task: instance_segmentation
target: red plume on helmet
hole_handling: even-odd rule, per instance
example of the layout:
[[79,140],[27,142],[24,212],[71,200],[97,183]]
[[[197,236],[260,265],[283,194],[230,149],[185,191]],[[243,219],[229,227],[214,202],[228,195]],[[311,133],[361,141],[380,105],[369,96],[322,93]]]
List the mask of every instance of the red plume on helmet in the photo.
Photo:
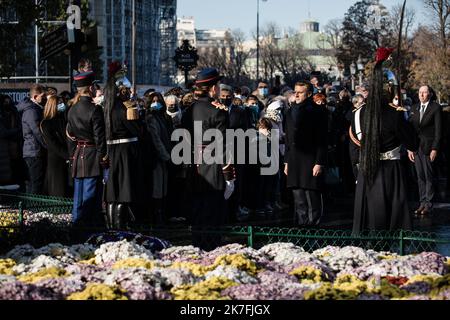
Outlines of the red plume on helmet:
[[122,69],[122,64],[118,61],[114,61],[110,63],[108,68],[109,72],[109,76],[111,77],[113,76]]
[[393,48],[388,48],[382,47],[377,49],[376,58],[376,62],[377,64],[383,62],[387,60],[394,50]]

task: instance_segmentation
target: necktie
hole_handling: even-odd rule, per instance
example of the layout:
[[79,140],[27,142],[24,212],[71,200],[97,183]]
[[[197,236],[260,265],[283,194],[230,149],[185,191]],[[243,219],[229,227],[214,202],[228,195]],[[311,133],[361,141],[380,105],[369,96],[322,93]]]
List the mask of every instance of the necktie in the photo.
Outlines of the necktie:
[[420,122],[422,122],[425,111],[426,106],[424,105],[422,105],[420,111]]

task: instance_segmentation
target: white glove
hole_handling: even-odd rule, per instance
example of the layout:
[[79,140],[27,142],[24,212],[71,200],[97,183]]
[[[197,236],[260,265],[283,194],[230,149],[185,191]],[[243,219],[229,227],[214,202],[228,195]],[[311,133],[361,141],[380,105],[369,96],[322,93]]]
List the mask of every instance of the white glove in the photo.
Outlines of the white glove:
[[231,181],[226,181],[226,187],[224,195],[225,200],[228,200],[231,196],[233,193],[235,188],[234,183],[235,181],[233,180]]

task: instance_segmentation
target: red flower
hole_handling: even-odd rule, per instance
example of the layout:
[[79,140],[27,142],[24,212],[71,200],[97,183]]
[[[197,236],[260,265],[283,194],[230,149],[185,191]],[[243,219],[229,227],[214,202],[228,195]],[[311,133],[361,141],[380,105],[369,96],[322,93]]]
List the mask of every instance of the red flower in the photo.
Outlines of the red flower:
[[401,277],[385,276],[386,280],[391,284],[398,286],[404,285],[408,280],[409,279],[405,277]]
[[114,75],[123,68],[120,62],[118,61],[113,61],[113,62],[109,64],[109,76],[113,76]]
[[376,61],[377,63],[386,61],[392,53],[395,50],[392,48],[388,48],[382,47],[377,49],[376,57]]

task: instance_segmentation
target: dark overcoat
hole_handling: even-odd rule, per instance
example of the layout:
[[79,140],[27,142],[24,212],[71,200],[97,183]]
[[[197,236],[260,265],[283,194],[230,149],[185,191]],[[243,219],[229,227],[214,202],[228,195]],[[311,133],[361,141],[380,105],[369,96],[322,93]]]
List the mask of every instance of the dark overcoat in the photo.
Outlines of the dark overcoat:
[[421,104],[414,105],[410,120],[415,130],[418,135],[420,143],[419,148],[425,155],[430,155],[431,151],[434,150],[439,151],[441,146],[442,130],[442,110],[441,106],[434,102],[430,102],[428,106],[421,122],[420,121],[420,112]]
[[286,150],[285,161],[288,165],[287,187],[293,189],[322,190],[324,182],[323,174],[318,177],[313,177],[313,169],[315,165],[320,165],[325,166],[327,157],[327,117],[326,110],[319,107],[313,104],[311,99],[309,98],[301,104],[293,104],[286,112],[285,117],[286,139]]
[[68,176],[69,172],[67,162],[69,159],[69,155],[67,142],[67,138],[65,132],[66,126],[66,122],[63,114],[58,114],[55,118],[41,121],[41,129],[43,137],[47,145],[48,150],[47,165],[47,173],[48,195],[53,196],[68,197],[68,192],[69,180]]

